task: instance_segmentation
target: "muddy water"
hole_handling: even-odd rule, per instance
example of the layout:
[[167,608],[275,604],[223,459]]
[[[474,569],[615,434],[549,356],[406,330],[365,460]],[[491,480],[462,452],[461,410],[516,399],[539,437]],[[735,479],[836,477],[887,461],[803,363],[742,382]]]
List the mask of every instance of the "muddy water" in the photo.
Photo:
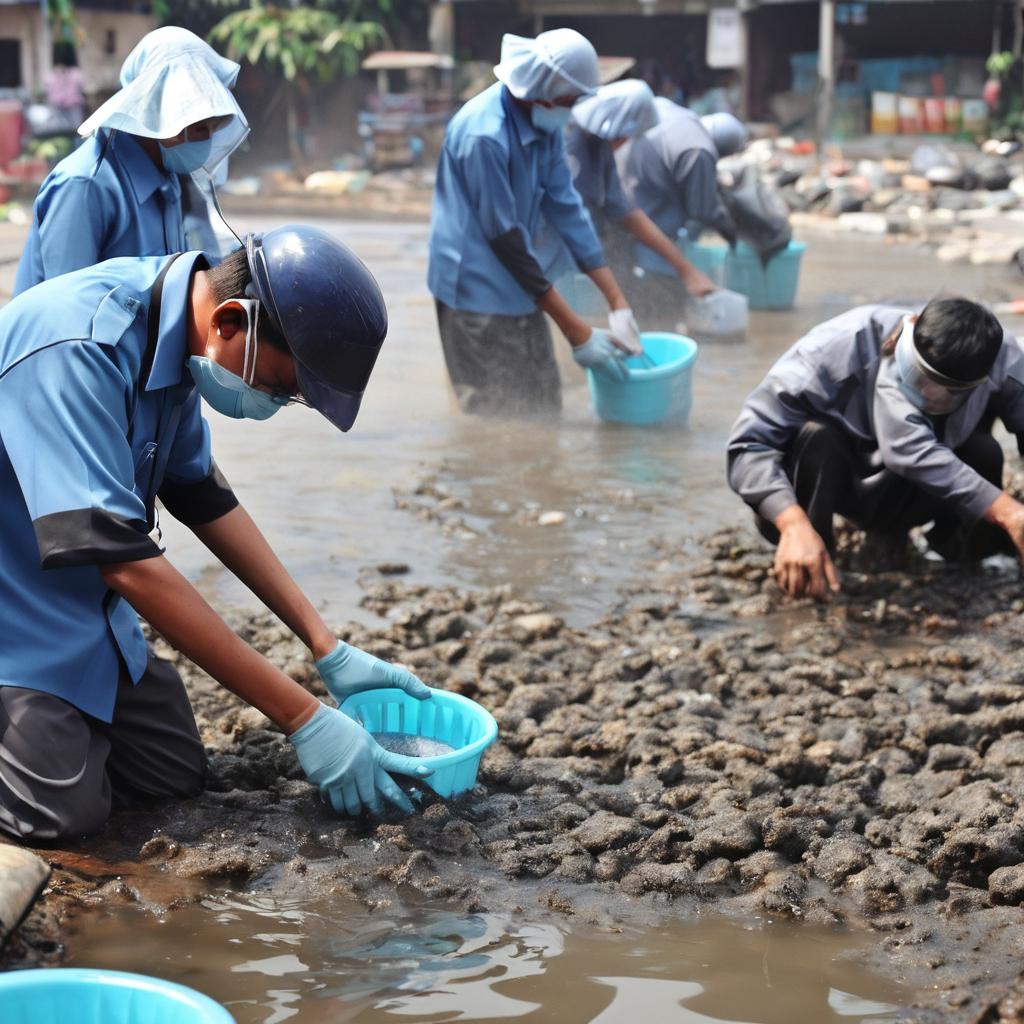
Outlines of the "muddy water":
[[[343,437],[308,410],[289,408],[267,423],[238,423],[209,412],[218,461],[291,569],[334,618],[358,617],[359,571],[385,561],[407,563],[416,581],[486,587],[507,582],[525,594],[553,602],[573,623],[590,622],[615,602],[616,590],[648,552],[650,537],[667,537],[680,543],[743,514],[724,484],[723,444],[740,402],[773,358],[809,326],[854,304],[873,300],[922,301],[942,291],[995,300],[1012,297],[1016,283],[1008,269],[942,265],[929,251],[859,239],[811,238],[796,311],[754,314],[749,344],[703,347],[696,369],[694,410],[688,430],[617,428],[595,422],[581,371],[567,365],[564,418],[556,424],[482,421],[453,414],[430,298],[425,288],[426,226],[338,222],[323,223],[355,247],[378,275],[389,303],[392,327],[356,428]],[[209,564],[202,548],[177,524],[166,522],[170,557],[220,603],[252,605],[246,591]],[[544,510],[565,513],[562,525],[538,526]],[[396,507],[395,493],[414,509]],[[426,483],[426,496],[409,496]],[[270,220],[244,226],[270,228]]]
[[311,905],[257,895],[221,892],[195,906],[170,912],[156,925],[146,910],[127,908],[83,919],[73,942],[74,965],[139,970],[193,986],[224,1003],[240,1024],[417,1021],[558,1021],[562,1024],[616,1024],[641,1014],[645,1024],[713,1024],[724,1021],[772,1024],[892,1021],[913,993],[873,976],[851,962],[851,954],[866,944],[828,930],[706,917],[618,933],[567,926],[563,920],[530,920],[518,914],[458,916],[439,908],[368,911],[344,901]]

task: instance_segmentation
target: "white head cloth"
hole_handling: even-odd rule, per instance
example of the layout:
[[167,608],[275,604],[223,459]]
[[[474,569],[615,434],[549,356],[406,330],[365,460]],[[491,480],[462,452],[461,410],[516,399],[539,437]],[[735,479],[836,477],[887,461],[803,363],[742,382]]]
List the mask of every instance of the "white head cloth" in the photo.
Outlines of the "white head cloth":
[[149,32],[133,49],[122,66],[120,79],[122,88],[97,109],[77,130],[84,138],[105,127],[146,138],[173,139],[191,124],[210,118],[229,118],[228,122],[211,136],[212,148],[204,169],[210,174],[237,148],[249,133],[248,123],[231,92],[239,72],[239,65],[219,55],[204,41],[184,28],[169,26]]
[[597,54],[592,45],[584,36],[572,29],[562,28],[541,33],[535,40],[506,33],[503,37],[500,63],[493,68],[496,78],[506,86],[515,98],[523,100],[552,100],[569,96],[589,96],[594,94],[599,84]]
[[580,101],[572,108],[572,117],[580,127],[591,134],[606,140],[631,138],[640,135],[654,127],[659,122],[651,88],[643,81],[636,79],[628,79],[600,87],[595,95]]

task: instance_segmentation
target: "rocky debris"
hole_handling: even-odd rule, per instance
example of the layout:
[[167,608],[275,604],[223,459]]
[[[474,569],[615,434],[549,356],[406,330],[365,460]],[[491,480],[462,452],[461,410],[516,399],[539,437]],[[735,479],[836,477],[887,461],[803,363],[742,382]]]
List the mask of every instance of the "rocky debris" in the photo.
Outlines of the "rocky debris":
[[50,876],[51,870],[47,863],[28,850],[11,845],[0,845],[0,950],[23,920],[38,897]]
[[[431,684],[468,695],[493,711],[502,731],[485,757],[476,791],[446,803],[425,791],[418,813],[407,819],[339,820],[318,802],[279,731],[158,643],[159,653],[175,658],[189,687],[210,761],[209,790],[196,800],[114,817],[106,835],[81,846],[94,860],[63,860],[26,943],[8,954],[8,962],[49,962],[59,955],[57,924],[68,915],[108,900],[137,900],[165,907],[195,897],[209,879],[257,884],[269,874],[345,892],[372,905],[411,888],[425,897],[480,907],[522,900],[531,886],[544,885],[546,905],[574,913],[579,901],[683,900],[731,911],[874,927],[887,937],[880,950],[948,985],[936,1019],[967,1021],[1015,972],[1021,929],[1009,923],[1024,898],[1024,695],[1019,691],[1024,602],[1016,569],[995,565],[969,571],[909,554],[904,570],[878,569],[858,534],[839,533],[843,590],[829,606],[784,600],[771,577],[771,551],[749,532],[731,529],[704,539],[702,566],[665,540],[608,618],[585,629],[571,628],[550,609],[500,588],[473,593],[377,575],[368,584],[364,605],[383,619],[377,629],[349,624],[338,635],[384,658],[404,662]],[[323,687],[301,644],[268,615],[241,621],[240,634],[293,677],[323,697]],[[940,924],[949,949],[911,936]],[[953,1016],[947,994],[968,992]]]

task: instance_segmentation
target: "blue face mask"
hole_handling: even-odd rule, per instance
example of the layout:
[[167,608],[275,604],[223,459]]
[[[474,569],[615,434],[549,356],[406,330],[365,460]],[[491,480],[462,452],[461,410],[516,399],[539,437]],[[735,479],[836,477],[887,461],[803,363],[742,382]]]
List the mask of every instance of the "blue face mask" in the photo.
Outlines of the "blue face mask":
[[571,119],[571,108],[559,106],[549,107],[540,106],[535,104],[531,109],[531,120],[534,127],[545,133],[552,133],[564,129]]
[[258,344],[256,340],[257,333],[259,302],[249,299],[228,300],[236,302],[246,310],[248,316],[242,377],[227,370],[208,357],[191,356],[187,364],[191,375],[202,398],[216,411],[231,418],[267,419],[292,400],[290,395],[272,395],[252,387],[251,382],[254,376]]
[[209,158],[212,148],[212,138],[199,141],[186,141],[171,147],[167,147],[159,143],[164,167],[168,172],[178,174],[189,174],[201,168]]

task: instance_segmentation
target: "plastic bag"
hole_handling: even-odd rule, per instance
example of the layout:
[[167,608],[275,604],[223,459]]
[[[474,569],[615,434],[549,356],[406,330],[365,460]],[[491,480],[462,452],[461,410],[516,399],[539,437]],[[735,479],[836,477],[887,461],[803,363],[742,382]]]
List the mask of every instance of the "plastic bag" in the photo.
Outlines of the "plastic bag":
[[787,247],[792,238],[792,231],[789,222],[789,208],[779,191],[767,182],[761,179],[755,167],[747,166],[736,178],[733,187],[722,188],[722,198],[735,224],[738,238],[746,243],[757,252],[763,263],[767,263],[771,256]]
[[727,289],[719,289],[703,297],[688,297],[684,309],[685,324],[691,334],[699,336],[717,336],[724,337],[745,334],[748,326],[748,312],[749,304],[746,296]]

